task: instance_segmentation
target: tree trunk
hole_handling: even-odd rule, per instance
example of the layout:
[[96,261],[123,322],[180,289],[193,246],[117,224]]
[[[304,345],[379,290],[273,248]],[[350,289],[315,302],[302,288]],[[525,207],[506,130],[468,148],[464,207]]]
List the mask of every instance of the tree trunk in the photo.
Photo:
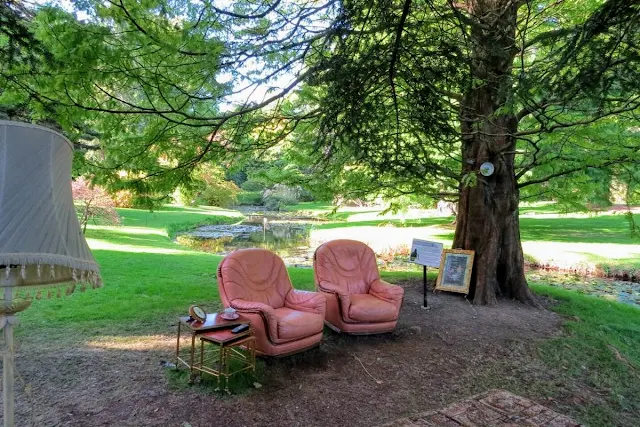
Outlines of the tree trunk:
[[[474,174],[477,178],[476,186],[461,184],[455,237],[453,247],[475,251],[475,266],[471,281],[470,296],[476,304],[494,304],[499,295],[516,299],[525,303],[535,304],[535,300],[528,287],[524,273],[524,260],[519,231],[519,196],[514,169],[516,139],[512,136],[517,130],[518,122],[514,113],[499,108],[508,105],[514,93],[511,75],[514,58],[517,51],[515,44],[516,15],[517,9],[510,0],[476,0],[470,3],[469,12],[479,25],[473,27],[471,32],[472,54],[471,72],[473,77],[472,88],[465,94],[460,111],[462,138],[463,175]],[[485,177],[479,174],[479,166],[485,162],[493,163],[495,170],[491,176]]]

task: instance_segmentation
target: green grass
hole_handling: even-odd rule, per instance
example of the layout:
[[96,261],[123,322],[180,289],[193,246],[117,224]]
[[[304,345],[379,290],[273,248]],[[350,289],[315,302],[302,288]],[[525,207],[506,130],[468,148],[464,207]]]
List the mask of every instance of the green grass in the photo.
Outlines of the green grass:
[[587,404],[572,407],[578,417],[589,425],[596,426],[640,426],[640,310],[634,307],[579,294],[574,292],[538,284],[531,287],[537,294],[551,297],[561,302],[553,309],[566,318],[564,335],[544,342],[540,346],[540,355],[549,368],[557,370],[595,390],[597,398],[589,400]]
[[[176,229],[207,221],[235,222],[238,218],[237,213],[213,208],[187,208],[170,207],[153,213],[130,209],[119,210],[124,217],[123,226],[117,227],[92,226],[87,230],[87,238],[94,254],[100,264],[105,285],[102,289],[77,293],[65,298],[34,301],[33,306],[20,315],[24,327],[17,328],[18,339],[32,337],[39,340],[70,340],[91,341],[96,335],[115,336],[126,342],[134,342],[144,335],[173,335],[176,316],[185,313],[190,304],[199,304],[212,311],[220,307],[216,278],[216,269],[221,257],[188,249],[173,242],[169,236]],[[570,406],[574,415],[592,425],[640,425],[640,312],[637,308],[586,296],[549,286],[533,285],[535,293],[552,297],[562,302],[554,308],[566,318],[566,334],[540,344],[539,356],[549,371],[556,371],[560,381],[578,381],[599,392],[604,397],[584,405]],[[602,244],[606,247],[622,242],[631,247],[633,241],[625,237],[623,218],[616,216],[601,216],[593,218],[550,218],[523,222],[523,235],[548,243],[553,239],[563,239],[562,229],[573,236],[564,240],[565,244],[573,244],[572,239],[582,238],[592,243],[575,243],[577,247]],[[295,288],[313,289],[313,270],[290,268],[289,273]],[[420,220],[406,220],[406,227],[446,224],[450,218],[431,218]],[[383,272],[383,277],[392,282],[402,279],[422,276],[420,271],[408,272]],[[184,380],[184,376],[177,374],[169,380],[178,388]],[[355,227],[369,221],[345,223],[347,227]],[[638,259],[620,258],[638,264]],[[390,220],[373,221],[378,225]]]
[[[432,218],[424,218],[401,220],[403,219],[385,219],[361,221],[337,222],[331,222],[315,226],[315,228],[320,229],[351,228],[367,226],[377,226],[412,227],[424,227],[437,225],[442,226],[451,224],[453,220],[453,217],[434,217]],[[345,219],[348,219],[349,215],[345,215]]]
[[156,229],[163,229],[172,224],[181,223],[194,223],[205,220],[210,217],[218,217],[222,216],[240,218],[243,216],[238,212],[233,210],[228,210],[212,207],[204,206],[192,207],[170,206],[166,206],[161,209],[153,212],[135,209],[127,209],[121,208],[117,210],[122,219],[122,225],[126,227],[146,227]]
[[[609,271],[626,272],[633,274],[633,270],[640,270],[640,238],[631,234],[628,221],[622,214],[607,214],[590,215],[584,214],[564,214],[552,203],[545,202],[521,206],[520,230],[526,259],[531,262],[568,267],[564,264],[581,266],[592,265],[605,272]],[[348,239],[350,230],[356,230],[361,227],[379,227],[416,228],[415,233],[425,238],[442,242],[446,245],[451,245],[454,235],[453,217],[419,217],[424,211],[412,211],[405,213],[378,215],[383,211],[369,208],[345,208],[329,215],[329,207],[319,204],[300,204],[295,207],[307,213],[312,208],[331,221],[313,226],[315,230],[344,230],[344,237]]]
[[561,213],[557,206],[555,202],[540,202],[530,203],[522,202],[519,207],[520,215],[529,215],[550,214],[554,214]]
[[546,218],[520,218],[521,236],[523,241],[569,242],[574,243],[604,243],[627,244],[640,244],[640,240],[630,234],[628,221],[621,215],[600,215],[591,217],[566,218],[562,217]]

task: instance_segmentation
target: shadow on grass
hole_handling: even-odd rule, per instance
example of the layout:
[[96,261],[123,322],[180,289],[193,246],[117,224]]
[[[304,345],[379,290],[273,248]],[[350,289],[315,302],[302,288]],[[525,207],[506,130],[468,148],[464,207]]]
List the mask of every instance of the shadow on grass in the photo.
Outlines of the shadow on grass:
[[323,224],[314,227],[318,229],[353,228],[353,227],[374,226],[380,226],[409,227],[444,226],[451,225],[454,217],[436,217],[432,218],[426,218],[402,220],[398,219],[386,220],[374,220],[347,222]]
[[629,231],[629,224],[623,216],[606,215],[588,218],[520,218],[521,235],[522,241],[539,241],[597,243],[636,244],[640,244],[640,239],[633,237]]

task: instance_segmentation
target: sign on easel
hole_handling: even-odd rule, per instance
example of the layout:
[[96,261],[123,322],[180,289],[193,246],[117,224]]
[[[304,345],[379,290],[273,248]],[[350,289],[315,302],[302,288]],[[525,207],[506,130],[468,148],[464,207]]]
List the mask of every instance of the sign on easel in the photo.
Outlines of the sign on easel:
[[438,267],[440,266],[443,249],[443,244],[441,243],[417,239],[413,239],[412,245],[410,253],[409,261],[423,266],[423,290],[424,294],[423,299],[423,309],[429,309],[427,299],[427,267]]
[[428,267],[434,267],[436,268],[440,266],[441,258],[443,250],[443,244],[441,243],[422,240],[417,239],[413,239],[409,261]]

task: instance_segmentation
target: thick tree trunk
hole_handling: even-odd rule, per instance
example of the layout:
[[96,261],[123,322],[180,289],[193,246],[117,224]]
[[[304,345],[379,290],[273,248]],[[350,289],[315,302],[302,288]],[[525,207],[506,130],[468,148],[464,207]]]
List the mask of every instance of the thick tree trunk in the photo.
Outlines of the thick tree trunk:
[[[517,51],[515,44],[516,6],[510,0],[476,0],[471,2],[470,13],[478,24],[471,32],[473,88],[465,94],[460,113],[463,142],[462,150],[463,174],[473,174],[477,176],[477,184],[473,186],[461,185],[455,237],[453,247],[475,250],[475,264],[470,293],[475,304],[495,304],[497,296],[501,295],[527,303],[536,304],[524,276],[524,260],[520,238],[518,210],[519,196],[514,169],[516,139],[512,136],[517,130],[518,123],[514,113],[496,110],[508,104],[513,93],[511,74],[514,57]],[[492,162],[495,168],[493,175],[486,177],[479,174],[479,166],[485,162]]]

